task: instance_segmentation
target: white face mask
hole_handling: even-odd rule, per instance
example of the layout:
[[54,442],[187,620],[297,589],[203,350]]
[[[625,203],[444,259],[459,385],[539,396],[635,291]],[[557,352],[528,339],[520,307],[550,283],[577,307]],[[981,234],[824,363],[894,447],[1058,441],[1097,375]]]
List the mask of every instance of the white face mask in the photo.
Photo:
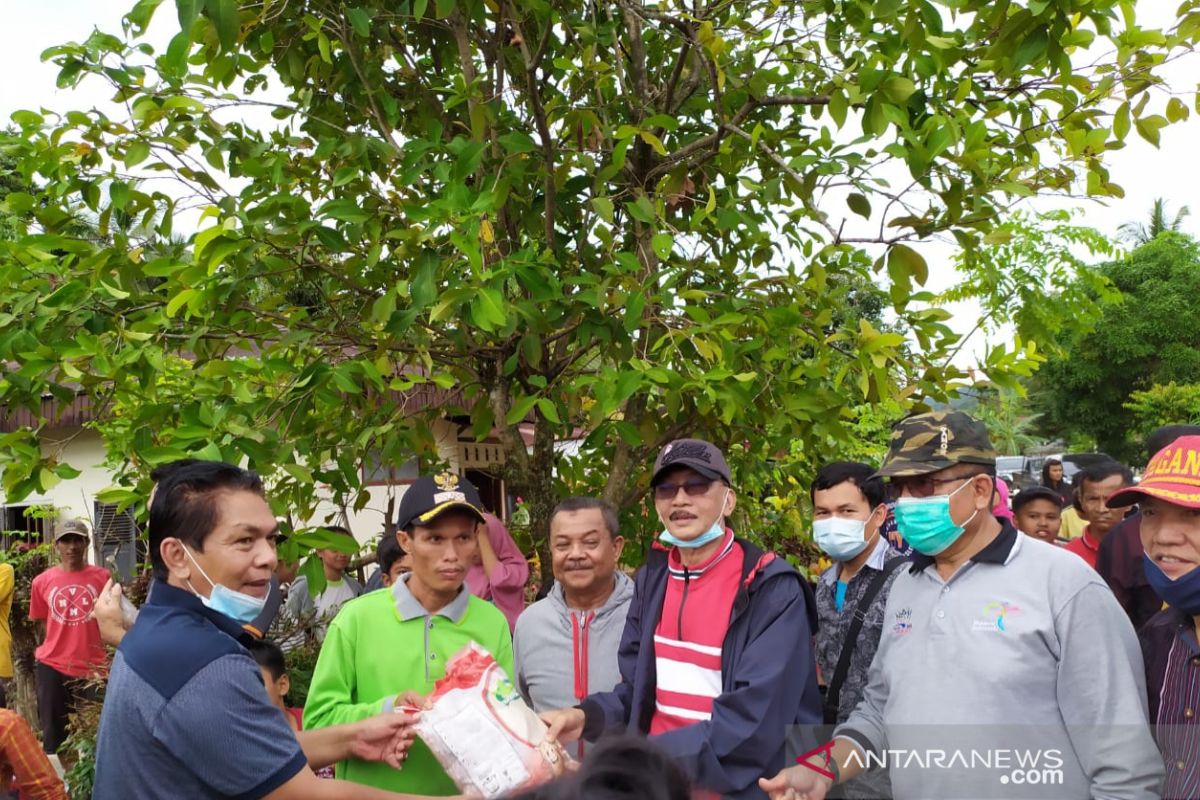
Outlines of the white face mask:
[[823,552],[835,561],[849,561],[866,549],[868,543],[865,533],[866,521],[841,517],[829,517],[813,521],[814,541]]
[[187,581],[189,587],[205,606],[243,624],[251,623],[262,613],[267,601],[267,596],[259,598],[229,589],[223,585],[215,583],[193,557],[188,547],[184,545],[184,552],[192,563],[212,587],[209,597],[204,597]]

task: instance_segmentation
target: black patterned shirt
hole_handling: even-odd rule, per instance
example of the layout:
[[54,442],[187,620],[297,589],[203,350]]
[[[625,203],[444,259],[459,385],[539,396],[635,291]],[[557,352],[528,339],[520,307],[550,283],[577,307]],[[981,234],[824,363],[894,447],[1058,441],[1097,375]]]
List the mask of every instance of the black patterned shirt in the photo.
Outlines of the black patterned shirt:
[[[836,563],[821,575],[815,593],[819,625],[815,640],[816,661],[826,684],[832,680],[850,626],[860,599],[886,562],[899,555],[884,538],[880,537],[869,559],[847,585],[843,609],[839,612],[836,606],[836,591],[840,564]],[[904,567],[894,570],[868,610],[839,697],[837,723],[844,722],[861,698],[867,682],[869,668],[876,652],[881,636],[887,599],[892,584]],[[843,788],[847,798],[870,798],[889,797],[887,773],[881,769],[847,783]]]

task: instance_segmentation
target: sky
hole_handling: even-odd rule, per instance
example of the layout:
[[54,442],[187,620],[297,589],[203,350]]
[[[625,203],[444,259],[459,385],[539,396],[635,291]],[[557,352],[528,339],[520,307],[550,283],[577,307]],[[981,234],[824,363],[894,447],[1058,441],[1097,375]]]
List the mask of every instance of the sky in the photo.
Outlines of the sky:
[[[55,84],[57,67],[39,60],[43,49],[68,41],[83,41],[95,27],[108,32],[120,32],[120,19],[133,5],[135,0],[39,0],[17,4],[19,0],[0,0],[5,25],[0,53],[0,73],[10,77],[0,83],[0,121],[19,109],[105,108],[108,99],[105,87],[97,82],[85,83],[76,90],[59,90]],[[1038,211],[1066,206],[1084,208],[1083,223],[1112,234],[1123,222],[1145,220],[1155,198],[1163,197],[1172,211],[1186,204],[1196,213],[1183,224],[1188,233],[1200,234],[1200,159],[1193,156],[1194,143],[1200,139],[1200,115],[1194,114],[1188,121],[1165,128],[1159,149],[1131,133],[1124,149],[1109,154],[1108,161],[1112,180],[1124,188],[1126,197],[1102,202],[1083,199],[1066,201],[1044,198],[1029,201],[1028,209]],[[1194,96],[1200,71],[1199,56],[1191,56],[1169,65],[1164,75],[1172,88],[1194,112]],[[918,245],[932,268],[928,288],[936,291],[947,288],[956,277],[948,262],[949,248],[936,244]],[[172,0],[164,0],[152,23],[149,39],[159,52],[178,28]],[[1155,28],[1169,23],[1175,3],[1164,0],[1141,0],[1138,9],[1141,25]],[[969,366],[990,342],[1001,342],[1011,334],[1002,330],[976,337],[959,355],[960,366]],[[977,306],[969,303],[950,306],[956,329],[963,333],[974,327],[979,315]]]

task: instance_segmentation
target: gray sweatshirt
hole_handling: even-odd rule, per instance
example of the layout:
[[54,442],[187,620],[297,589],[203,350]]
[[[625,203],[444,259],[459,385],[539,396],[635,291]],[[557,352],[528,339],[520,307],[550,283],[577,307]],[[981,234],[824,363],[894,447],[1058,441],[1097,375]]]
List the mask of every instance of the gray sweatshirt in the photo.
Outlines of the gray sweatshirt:
[[[633,581],[621,572],[616,571],[614,591],[602,607],[586,614],[568,609],[561,585],[556,583],[547,597],[529,606],[518,618],[513,639],[516,684],[520,692],[536,711],[572,707],[588,694],[612,690],[621,681],[617,657],[629,605],[634,593]],[[576,665],[586,663],[586,674],[577,674]]]
[[1076,800],[1151,800],[1158,797],[1164,768],[1147,724],[1146,690],[1140,649],[1129,621],[1100,575],[1074,554],[1019,534],[1007,524],[999,538],[944,582],[928,559],[914,558],[914,568],[902,570],[888,596],[882,637],[863,700],[835,734],[858,743],[862,756],[886,757],[896,800],[980,800],[984,798]]

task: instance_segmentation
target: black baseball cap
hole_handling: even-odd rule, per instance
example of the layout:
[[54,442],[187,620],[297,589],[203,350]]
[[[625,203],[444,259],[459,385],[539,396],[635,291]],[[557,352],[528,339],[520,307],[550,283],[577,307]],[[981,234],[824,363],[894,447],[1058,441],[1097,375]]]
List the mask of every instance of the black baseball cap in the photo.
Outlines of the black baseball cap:
[[1027,504],[1036,500],[1046,500],[1052,503],[1061,510],[1064,505],[1062,497],[1058,492],[1043,486],[1035,486],[1023,490],[1014,496],[1011,509],[1015,512]]
[[480,522],[484,522],[481,498],[476,488],[467,480],[452,472],[447,471],[428,476],[423,476],[408,487],[401,499],[397,516],[397,528],[404,529],[413,524],[421,526],[429,525],[437,517],[450,510],[465,511],[475,516]]
[[688,467],[710,480],[722,479],[727,485],[732,485],[730,470],[721,451],[712,443],[698,439],[677,439],[665,445],[655,461],[651,486],[656,485],[664,472],[677,467]]

